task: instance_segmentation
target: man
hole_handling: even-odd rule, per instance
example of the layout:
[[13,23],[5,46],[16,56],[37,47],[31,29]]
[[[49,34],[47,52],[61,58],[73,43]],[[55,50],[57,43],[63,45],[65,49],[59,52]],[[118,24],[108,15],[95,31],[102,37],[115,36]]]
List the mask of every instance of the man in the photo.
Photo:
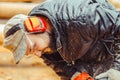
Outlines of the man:
[[14,57],[17,64],[21,58],[26,54],[35,54],[42,57],[48,65],[52,67],[56,72],[57,74],[61,76],[62,80],[96,80],[119,80],[120,72],[120,25],[120,20],[119,15],[120,15],[119,11],[116,11],[114,7],[106,0],[49,0],[45,2],[34,8],[29,14],[29,16],[22,15],[18,15],[9,20],[5,27],[4,33],[5,37],[3,45],[14,53]]

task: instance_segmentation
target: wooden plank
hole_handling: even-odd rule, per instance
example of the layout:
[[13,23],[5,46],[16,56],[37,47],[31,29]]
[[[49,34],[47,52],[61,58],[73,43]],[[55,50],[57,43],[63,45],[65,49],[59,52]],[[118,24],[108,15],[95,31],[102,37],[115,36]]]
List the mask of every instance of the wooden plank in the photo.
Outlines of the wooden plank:
[[38,5],[37,3],[16,3],[4,2],[0,2],[0,18],[10,18],[17,14],[26,14],[27,15],[34,7]]
[[116,9],[119,10],[120,10],[120,0],[109,0],[112,5],[115,6]]
[[37,3],[38,2],[42,2],[46,0],[0,0],[0,2],[33,2]]
[[46,1],[44,0],[32,0],[33,3],[40,3]]
[[0,0],[0,2],[32,2],[34,0]]

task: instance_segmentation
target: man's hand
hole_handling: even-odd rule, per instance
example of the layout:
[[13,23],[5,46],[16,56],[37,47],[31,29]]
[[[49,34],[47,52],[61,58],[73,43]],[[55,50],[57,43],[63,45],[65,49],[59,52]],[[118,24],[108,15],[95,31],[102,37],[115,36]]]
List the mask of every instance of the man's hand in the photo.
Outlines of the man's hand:
[[97,80],[104,78],[108,78],[108,80],[120,80],[120,71],[113,69],[109,69],[109,70],[103,73],[102,73],[95,77],[95,79],[99,79]]

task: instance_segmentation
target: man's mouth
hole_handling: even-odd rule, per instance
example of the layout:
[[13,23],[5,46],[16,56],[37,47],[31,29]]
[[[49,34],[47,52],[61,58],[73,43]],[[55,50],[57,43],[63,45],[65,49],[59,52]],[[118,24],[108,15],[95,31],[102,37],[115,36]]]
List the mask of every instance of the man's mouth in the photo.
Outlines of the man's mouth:
[[35,51],[35,55],[39,56],[40,58],[42,54],[42,51]]
[[35,49],[35,48],[30,51],[30,53],[40,57],[43,55],[41,54],[48,53],[52,53],[52,52],[51,48],[47,48],[49,47],[46,48],[42,50],[39,50]]

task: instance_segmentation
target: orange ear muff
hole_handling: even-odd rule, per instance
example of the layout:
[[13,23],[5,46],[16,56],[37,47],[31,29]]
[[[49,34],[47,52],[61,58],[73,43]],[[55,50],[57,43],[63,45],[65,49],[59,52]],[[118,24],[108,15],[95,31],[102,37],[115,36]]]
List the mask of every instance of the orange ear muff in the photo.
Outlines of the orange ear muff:
[[44,18],[32,16],[33,17],[28,17],[24,22],[25,27],[28,32],[33,33],[42,33],[46,31],[46,23]]
[[84,72],[81,73],[72,80],[94,80],[88,73]]

